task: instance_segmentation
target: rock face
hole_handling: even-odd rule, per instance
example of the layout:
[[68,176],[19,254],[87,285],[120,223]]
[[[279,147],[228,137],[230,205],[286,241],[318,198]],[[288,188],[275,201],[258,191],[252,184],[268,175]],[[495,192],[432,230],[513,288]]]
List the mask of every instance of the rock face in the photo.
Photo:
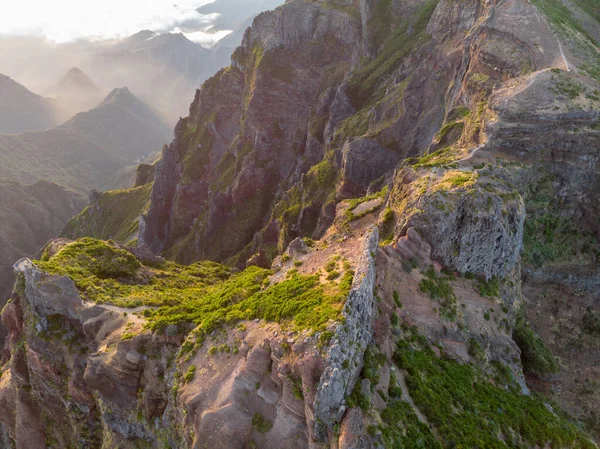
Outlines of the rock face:
[[[144,238],[156,252],[165,251],[181,260],[189,261],[204,258],[222,260],[235,256],[247,246],[261,229],[269,229],[269,210],[311,167],[323,159],[325,151],[320,134],[310,146],[306,138],[310,127],[314,133],[322,133],[327,117],[315,117],[310,126],[312,110],[319,102],[323,90],[337,81],[329,75],[333,72],[342,76],[349,62],[359,58],[359,48],[352,45],[360,39],[360,24],[353,15],[340,10],[294,0],[273,12],[259,15],[232,59],[232,66],[205,83],[190,108],[190,116],[176,126],[176,139],[165,150],[157,168],[155,185]],[[261,234],[262,246],[277,245],[279,229]],[[324,40],[336,45],[320,46],[318,51],[306,46],[306,42]],[[239,257],[245,261],[258,245],[251,245],[250,252]],[[318,215],[323,202],[312,206]],[[278,217],[273,217],[273,225],[277,227]]]
[[370,229],[365,238],[364,248],[359,260],[354,283],[347,300],[344,310],[344,324],[337,328],[334,335],[325,360],[315,399],[314,408],[316,425],[315,430],[315,437],[321,441],[328,441],[327,430],[332,428],[335,424],[340,422],[346,410],[345,399],[351,392],[362,368],[362,358],[365,350],[371,340],[376,313],[374,293],[376,271],[374,255],[378,247],[378,229]]
[[402,217],[399,234],[404,235],[409,228],[415,228],[432,243],[432,257],[445,265],[464,273],[468,272],[482,275],[489,279],[493,277],[503,277],[513,269],[518,262],[522,244],[525,209],[522,199],[503,183],[495,180],[496,174],[487,168],[465,176],[461,171],[432,171],[427,174],[428,179],[419,178],[418,173],[408,168],[398,171],[395,181],[395,188],[390,195],[390,204],[402,206],[396,213]]
[[[137,258],[145,261],[125,286],[136,294],[114,294],[119,279],[101,277],[96,286],[80,282],[78,292],[68,278],[48,276],[27,266],[2,317],[9,332],[3,358],[6,368],[0,383],[0,430],[23,447],[105,447],[286,448],[475,447],[488,442],[523,447],[596,447],[585,433],[529,390],[542,390],[597,433],[598,391],[594,384],[598,320],[595,300],[600,252],[598,219],[599,97],[597,45],[584,34],[566,2],[559,21],[547,2],[519,0],[496,2],[463,1],[319,2],[291,0],[274,11],[258,15],[232,59],[232,65],[203,84],[153,172],[142,166],[137,188],[96,195],[84,215],[71,222],[80,235],[103,231],[102,238],[134,239],[139,228]],[[272,273],[243,288],[225,283],[231,290],[210,296],[215,283],[192,294],[147,298],[175,275],[164,268],[175,267],[177,285],[197,281],[204,258],[251,270],[271,265]],[[326,303],[302,290],[298,276],[307,276],[326,293],[347,284],[345,300]],[[320,316],[337,319],[319,321],[313,333],[293,327],[305,304],[318,304]],[[81,303],[80,294],[92,295],[99,286],[110,292],[101,300],[141,307],[132,309]],[[573,301],[546,303],[549,282]],[[106,201],[123,202],[137,191],[142,201],[116,212]],[[561,385],[574,386],[581,372],[587,389],[565,392]],[[269,289],[285,282],[286,289],[271,297]],[[253,302],[232,310],[251,291]],[[48,257],[66,242],[49,245]],[[191,264],[179,267],[161,257]],[[78,265],[62,272],[78,275]],[[572,330],[582,338],[568,340]],[[560,364],[547,346],[561,356]]]

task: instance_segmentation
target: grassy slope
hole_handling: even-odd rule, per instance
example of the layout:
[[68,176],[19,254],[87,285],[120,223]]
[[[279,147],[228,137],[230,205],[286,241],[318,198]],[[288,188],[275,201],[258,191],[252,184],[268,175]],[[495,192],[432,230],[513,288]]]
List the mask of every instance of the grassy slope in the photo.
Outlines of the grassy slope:
[[91,237],[101,239],[111,239],[124,242],[132,238],[137,231],[139,225],[138,218],[148,208],[152,184],[150,183],[145,185],[128,189],[118,190],[102,193],[98,201],[98,210],[93,210],[94,208],[89,206],[68,222],[60,236],[72,239],[84,237]]
[[84,238],[65,247],[51,257],[45,256],[37,263],[41,269],[50,273],[71,276],[85,300],[110,303],[123,307],[154,306],[159,308],[145,312],[150,329],[161,329],[171,324],[178,325],[193,323],[200,326],[204,332],[209,332],[219,325],[226,323],[233,324],[239,320],[259,318],[280,322],[287,321],[299,328],[319,328],[330,319],[341,320],[341,309],[352,282],[353,273],[348,270],[339,282],[332,281],[321,285],[317,276],[303,276],[291,271],[286,280],[272,286],[268,285],[269,270],[253,267],[234,274],[225,266],[212,262],[205,261],[186,266],[165,262],[155,266],[145,266],[127,251],[102,240]]
[[[492,448],[496,449],[545,447],[560,448],[596,448],[587,435],[555,406],[551,409],[547,404],[547,398],[535,395],[526,396],[522,394],[509,369],[497,361],[482,365],[466,364],[435,354],[424,336],[417,333],[416,329],[403,325],[403,331],[392,358],[395,365],[403,371],[409,391],[404,393],[397,379],[397,369],[391,371],[390,384],[387,391],[377,390],[376,394],[386,401],[387,407],[379,413],[371,409],[370,398],[357,388],[348,399],[349,406],[359,406],[379,424],[368,427],[369,435],[379,435],[385,448]],[[368,379],[373,386],[379,383],[382,366],[386,363],[386,357],[371,347],[366,353],[361,378]],[[403,394],[408,393],[420,411],[431,425],[426,424],[418,418],[411,404],[403,399]]]

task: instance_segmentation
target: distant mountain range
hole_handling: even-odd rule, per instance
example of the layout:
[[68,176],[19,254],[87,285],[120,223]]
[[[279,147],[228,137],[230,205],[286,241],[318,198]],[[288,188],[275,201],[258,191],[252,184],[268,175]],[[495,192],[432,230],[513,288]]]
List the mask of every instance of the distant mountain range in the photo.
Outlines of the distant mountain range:
[[110,180],[120,169],[161,148],[170,138],[171,132],[152,109],[138,99],[126,88],[114,89],[95,109],[80,113],[62,125],[44,131],[28,132],[17,135],[0,135],[0,178],[5,178],[27,184],[42,180],[51,181],[80,192],[86,192],[91,189],[104,189]]
[[[260,0],[249,2],[242,0],[218,0],[198,9],[199,13],[211,18],[209,22],[183,24],[180,28],[182,32],[160,32],[142,30],[124,39],[113,41],[83,41],[58,45],[14,37],[0,38],[0,58],[2,71],[23,83],[35,92],[55,98],[71,112],[80,112],[88,109],[100,100],[98,96],[104,95],[115,86],[128,86],[135,95],[153,107],[174,126],[178,118],[186,115],[195,90],[207,79],[220,69],[229,65],[232,52],[240,45],[244,32],[252,23],[253,18],[262,11],[281,5],[284,0]],[[211,48],[206,48],[199,43],[191,40],[196,32],[206,35],[232,29],[232,32]],[[44,129],[57,123],[52,123],[44,128],[27,128],[23,130]],[[94,94],[93,87],[99,91]]]
[[[168,117],[171,126],[180,115],[185,115],[194,91],[220,68],[229,65],[232,52],[241,43],[244,32],[259,12],[277,7],[283,0],[261,0],[250,4],[237,0],[218,0],[199,9],[200,14],[219,13],[208,32],[228,29],[234,31],[209,50],[180,33],[156,33],[147,29],[116,42],[85,42],[61,45],[29,42],[15,38],[7,42],[8,53],[0,52],[3,67],[14,67],[10,73],[22,73],[26,84],[53,98],[37,95],[7,76],[0,75],[0,246],[3,255],[0,265],[0,306],[12,284],[11,264],[23,255],[32,255],[50,238],[59,234],[65,223],[82,209],[89,189],[128,188],[134,180],[136,163],[146,159],[172,138],[172,127],[164,124],[162,117]],[[127,88],[114,89],[102,100],[104,94],[113,86],[130,86],[136,96]]]
[[57,125],[60,121],[61,113],[58,104],[55,100],[37,95],[9,77],[4,75],[0,74],[0,133],[19,133],[32,130],[43,130]]

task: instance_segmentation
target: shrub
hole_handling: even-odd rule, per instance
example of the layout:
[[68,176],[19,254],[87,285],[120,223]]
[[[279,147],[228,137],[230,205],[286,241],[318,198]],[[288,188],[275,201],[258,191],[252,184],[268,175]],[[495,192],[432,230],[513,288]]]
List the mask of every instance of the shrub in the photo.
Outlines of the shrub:
[[491,280],[487,281],[481,281],[481,280],[477,282],[477,289],[479,293],[483,296],[488,297],[500,297],[499,281],[495,276]]
[[395,289],[393,292],[393,299],[395,304],[398,308],[402,308],[402,304],[400,300],[399,299],[399,294]]
[[469,338],[468,343],[468,354],[475,359],[479,361],[484,361],[486,357],[486,353],[485,350],[478,341],[473,338]]
[[582,330],[586,333],[592,335],[600,335],[600,312],[595,311],[590,307],[588,307],[585,312],[582,321]]
[[362,392],[360,379],[356,383],[352,392],[346,399],[347,404],[350,408],[357,407],[361,408],[364,411],[368,411],[371,405],[370,397]]
[[270,431],[273,426],[273,424],[259,413],[255,413],[252,419],[252,424],[258,433],[264,434]]
[[513,330],[513,339],[521,350],[521,356],[523,367],[525,372],[536,373],[541,374],[558,372],[560,368],[556,360],[550,351],[539,337],[535,333],[531,328],[529,324],[525,319],[523,312],[521,311],[516,318],[515,326]]
[[144,266],[130,253],[109,243],[92,239],[83,239],[65,247],[46,262],[39,262],[40,268],[52,274],[71,276],[85,299],[96,302],[106,302],[125,307],[135,307],[141,305],[158,306],[158,308],[144,311],[147,322],[146,326],[153,330],[161,330],[170,325],[178,326],[180,332],[186,332],[188,322],[200,326],[198,335],[204,335],[223,324],[235,324],[239,321],[258,318],[276,322],[288,321],[298,329],[316,329],[331,319],[338,322],[341,318],[341,310],[352,284],[353,272],[347,269],[337,284],[320,285],[319,275],[303,276],[290,269],[287,279],[275,285],[267,285],[266,281],[271,271],[257,267],[251,267],[232,276],[231,270],[218,263],[203,261],[185,267],[168,261],[158,267]]
[[457,316],[457,301],[452,286],[449,281],[453,278],[446,276],[442,277],[438,277],[433,266],[431,265],[425,273],[425,276],[421,281],[419,285],[419,290],[424,293],[427,293],[432,299],[440,302],[440,311],[443,317],[449,320],[455,320]]
[[[406,380],[411,396],[416,404],[436,429],[442,440],[444,447],[450,447],[504,449],[508,447],[535,447],[570,448],[574,447],[590,449],[595,447],[584,433],[577,427],[549,409],[545,404],[546,400],[535,395],[526,396],[521,394],[518,388],[507,388],[495,386],[484,373],[473,366],[437,356],[429,349],[417,350],[401,339],[393,360],[407,373]],[[498,438],[499,433],[508,437],[504,442]]]
[[191,365],[186,373],[184,377],[184,381],[187,383],[191,382],[195,377],[196,370],[196,366],[195,365]]

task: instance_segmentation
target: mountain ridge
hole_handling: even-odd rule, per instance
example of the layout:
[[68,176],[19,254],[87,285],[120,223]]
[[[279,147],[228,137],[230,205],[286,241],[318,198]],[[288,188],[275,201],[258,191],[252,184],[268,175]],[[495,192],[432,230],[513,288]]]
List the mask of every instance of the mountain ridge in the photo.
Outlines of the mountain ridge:
[[258,14],[228,66],[204,83],[155,166],[140,166],[137,188],[93,195],[86,211],[69,222],[68,237],[48,243],[38,261],[19,264],[13,298],[1,315],[9,331],[2,361],[9,368],[0,385],[0,429],[8,445],[65,447],[73,443],[114,448],[154,447],[223,449],[456,447],[597,448],[599,405],[596,367],[600,364],[597,289],[600,278],[599,172],[600,162],[600,52],[567,5],[558,0],[338,1],[290,0],[272,12]]
[[0,124],[0,133],[5,133],[16,134],[28,131],[39,130],[50,128],[59,124],[61,115],[60,109],[58,105],[54,100],[42,97],[32,92],[7,76],[0,74]]
[[147,106],[135,98],[127,88],[114,89],[95,109],[77,114],[64,124],[46,131],[25,133],[18,136],[0,135],[0,152],[3,162],[0,175],[26,183],[42,179],[58,182],[68,187],[84,192],[92,188],[101,189],[118,170],[160,147],[170,133],[159,117]]

